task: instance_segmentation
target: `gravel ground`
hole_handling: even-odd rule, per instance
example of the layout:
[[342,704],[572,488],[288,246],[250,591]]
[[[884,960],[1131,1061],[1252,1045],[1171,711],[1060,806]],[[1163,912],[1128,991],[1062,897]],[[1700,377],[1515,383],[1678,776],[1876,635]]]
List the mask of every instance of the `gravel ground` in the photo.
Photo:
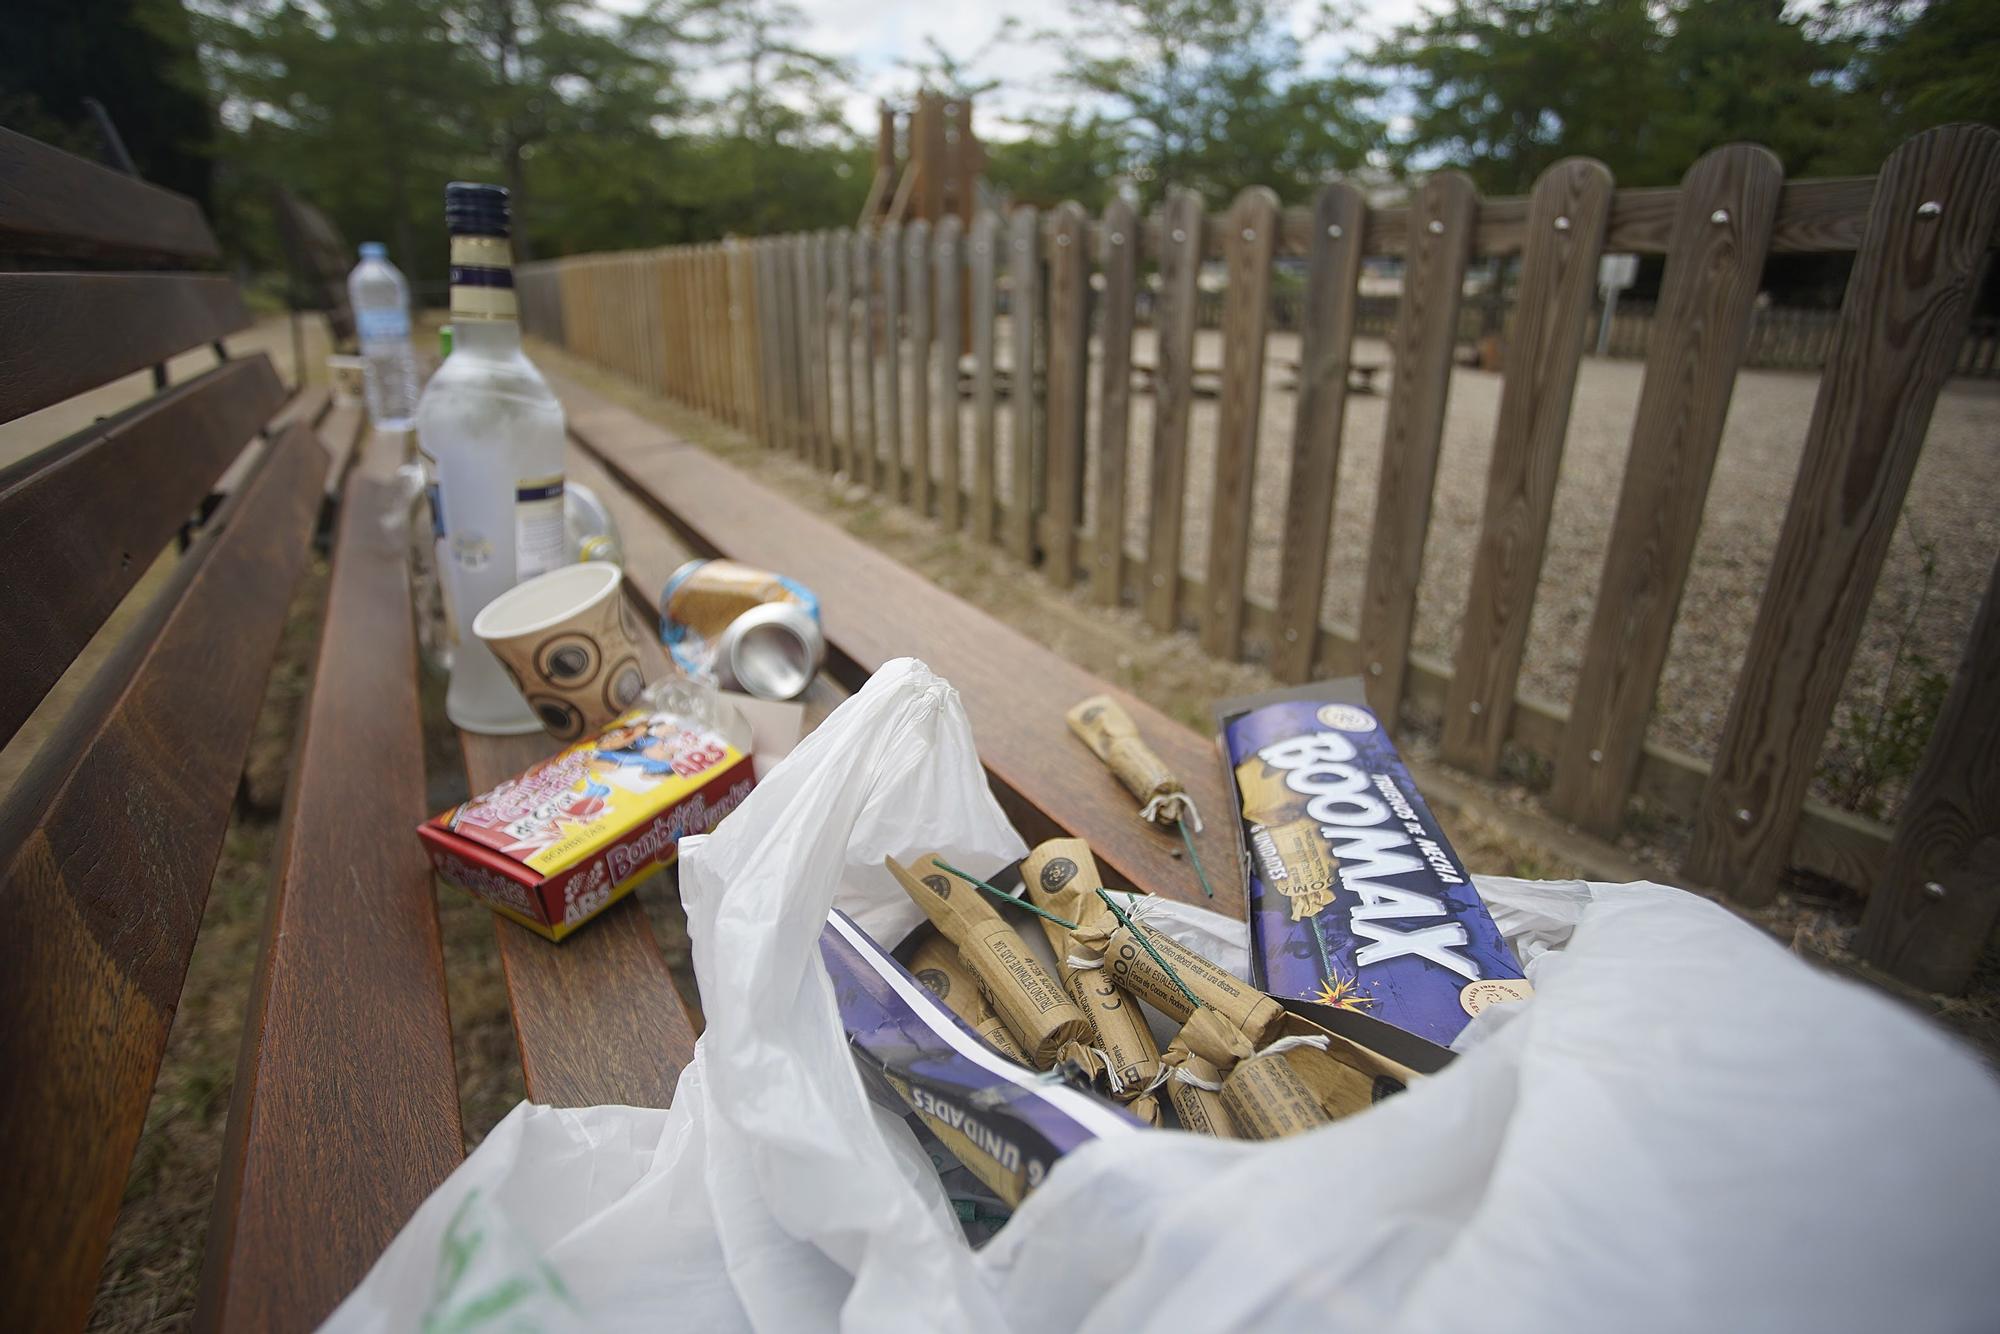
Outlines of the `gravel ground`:
[[[1814,373],[1745,370],[1738,377],[1695,554],[1650,730],[1651,739],[1701,757],[1714,755],[1794,481],[1820,378]],[[1906,623],[1912,625],[1908,647],[1948,674],[1963,652],[1966,630],[2000,552],[2000,382],[1957,380],[1942,394],[1842,699],[1842,709],[1874,709]],[[1609,540],[1643,376],[1641,362],[1587,358],[1581,369],[1521,683],[1524,694],[1559,703],[1571,698]],[[1499,374],[1458,368],[1453,373],[1415,631],[1417,650],[1451,659],[1480,522],[1502,382]],[[1322,618],[1338,627],[1355,625],[1365,573],[1387,397],[1349,395]],[[1250,595],[1268,603],[1275,597],[1295,398],[1289,386],[1299,354],[1296,335],[1273,334],[1269,343],[1249,571]],[[1196,575],[1206,567],[1217,400],[1196,398],[1190,434],[1183,570]],[[1134,393],[1126,527],[1127,551],[1144,550],[1153,399]],[[998,449],[999,494],[1009,496],[1009,405],[1001,400]],[[1221,365],[1221,334],[1205,330],[1198,338],[1197,365]],[[1390,361],[1385,343],[1362,338],[1354,349],[1356,363]],[[973,413],[966,402],[961,431],[969,476]],[[1152,332],[1138,331],[1135,358],[1153,361]],[[1926,595],[1921,544],[1932,547],[1936,566]],[[1097,448],[1093,372],[1091,450]]]

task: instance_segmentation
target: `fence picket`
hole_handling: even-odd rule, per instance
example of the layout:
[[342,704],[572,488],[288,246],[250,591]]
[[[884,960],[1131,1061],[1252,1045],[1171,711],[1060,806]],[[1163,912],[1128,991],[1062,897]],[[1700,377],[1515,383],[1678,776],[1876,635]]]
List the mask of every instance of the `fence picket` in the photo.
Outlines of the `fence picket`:
[[1017,208],[1010,219],[1009,260],[1010,288],[1009,328],[1011,349],[1009,395],[1012,448],[1010,463],[1010,506],[1006,515],[1008,551],[1025,564],[1034,563],[1034,464],[1036,381],[1034,352],[1040,298],[1039,217],[1034,207]]
[[1085,460],[1086,398],[1089,360],[1087,218],[1081,206],[1071,201],[1054,210],[1049,257],[1048,338],[1046,381],[1046,464],[1043,503],[1046,514],[1044,574],[1056,588],[1067,589],[1075,581],[1077,535]]
[[2000,216],[2000,129],[1964,124],[1928,132],[1903,143],[1884,165],[1821,385],[1794,491],[1715,762],[1699,809],[1686,869],[1698,882],[1724,887],[1740,902],[1760,905],[1775,896],[1802,802],[1853,655],[1938,395],[1949,376],[1970,316],[1990,237]]
[[926,220],[918,219],[906,231],[905,257],[911,372],[911,465],[907,503],[921,515],[930,514],[930,475],[932,427],[930,394],[931,384],[932,329],[930,225]]
[[1854,946],[1860,957],[1926,992],[1962,991],[1980,961],[2000,911],[2000,565],[1997,561],[1953,685],[1940,711],[1926,752],[1905,799],[1883,879],[1870,897]]
[[1271,669],[1282,681],[1306,681],[1314,667],[1346,406],[1366,210],[1366,199],[1353,186],[1337,183],[1324,187],[1315,200],[1301,328],[1300,366],[1292,444],[1292,472],[1287,494]]
[[793,424],[790,452],[803,461],[810,461],[814,448],[814,412],[811,368],[813,359],[810,322],[807,317],[808,273],[807,237],[802,233],[787,238],[786,295],[787,372]]
[[1135,318],[1137,257],[1141,240],[1135,211],[1128,200],[1118,195],[1107,205],[1099,232],[1099,263],[1103,278],[1100,330],[1099,435],[1095,480],[1096,516],[1093,528],[1090,576],[1093,599],[1100,605],[1115,606],[1120,602],[1124,575],[1124,543],[1132,371],[1132,347]]
[[989,211],[981,211],[973,224],[970,261],[971,328],[974,360],[974,451],[970,492],[972,533],[977,544],[991,545],[995,538],[996,502],[996,387],[995,383],[996,263],[1000,242],[997,216]]
[[812,234],[810,267],[811,285],[809,311],[813,332],[814,349],[816,465],[821,471],[831,473],[837,466],[833,418],[832,370],[833,360],[832,341],[829,326],[829,247],[833,244],[832,234],[823,231]]
[[854,350],[851,265],[854,246],[852,234],[844,231],[834,233],[831,246],[834,328],[834,343],[840,349],[838,382],[841,400],[841,436],[834,452],[834,469],[845,473],[850,482],[856,478],[857,405],[854,384],[856,363]]
[[1147,621],[1158,631],[1177,629],[1187,445],[1192,399],[1196,307],[1203,240],[1203,216],[1201,196],[1187,189],[1171,190],[1163,208],[1158,249],[1160,281],[1155,317],[1154,425],[1150,465],[1149,523],[1144,604]]
[[1279,204],[1274,191],[1256,185],[1240,192],[1224,224],[1227,288],[1223,321],[1223,357],[1220,414],[1216,439],[1210,539],[1201,638],[1205,651],[1228,660],[1240,658],[1249,542],[1264,389],[1264,369],[1271,288],[1271,265],[1279,230]]
[[1454,171],[1431,175],[1411,204],[1409,251],[1397,324],[1392,340],[1393,377],[1382,449],[1381,474],[1358,633],[1369,702],[1385,727],[1396,729],[1406,676],[1424,543],[1430,514],[1459,318],[1460,298],[1478,204],[1470,179]]
[[959,389],[959,372],[962,331],[961,306],[962,266],[961,245],[962,223],[955,214],[941,218],[936,231],[934,256],[938,341],[935,396],[940,413],[940,470],[938,478],[941,520],[948,531],[958,532],[962,517],[960,439],[961,435],[961,407]]
[[861,403],[862,434],[857,443],[857,457],[861,466],[855,482],[870,489],[877,487],[880,451],[877,383],[876,332],[879,320],[879,293],[875,275],[877,237],[866,228],[856,231],[854,261],[861,309],[859,339],[861,350],[860,373],[858,386]]
[[1695,163],[1683,181],[1618,508],[1594,613],[1549,796],[1550,807],[1593,832],[1613,836],[1621,825],[1692,555],[1728,404],[1747,335],[1784,177],[1777,159],[1761,147],[1737,145],[1714,150]]
[[882,291],[883,405],[882,417],[884,445],[878,491],[895,502],[906,497],[902,410],[902,310],[901,275],[902,228],[896,226],[884,227],[880,239],[880,283]]
[[1557,481],[1612,194],[1612,173],[1595,160],[1574,157],[1552,165],[1538,180],[1531,198],[1518,295],[1502,361],[1505,372],[1481,529],[1444,718],[1442,752],[1447,761],[1488,776],[1496,774],[1516,691],[1547,539]]

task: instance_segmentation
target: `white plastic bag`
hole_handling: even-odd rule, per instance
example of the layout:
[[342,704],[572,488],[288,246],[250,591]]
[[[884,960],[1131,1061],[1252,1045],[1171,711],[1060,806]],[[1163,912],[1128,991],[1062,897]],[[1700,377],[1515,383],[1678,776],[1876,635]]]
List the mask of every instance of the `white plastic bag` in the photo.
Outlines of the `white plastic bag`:
[[[1720,907],[1664,887],[1478,882],[1537,985],[1534,1001],[1482,1012],[1448,1070],[1363,1113],[1293,1140],[1250,1145],[1161,1131],[1099,1141],[1067,1157],[994,1241],[976,1255],[962,1241],[928,1163],[901,1121],[869,1104],[847,1053],[815,942],[833,901],[890,943],[917,920],[879,862],[940,847],[960,865],[996,866],[1024,852],[991,798],[955,694],[917,662],[893,662],[801,745],[714,837],[687,843],[681,878],[708,1027],[669,1110],[517,1108],[426,1204],[329,1324],[334,1329],[923,1329],[1579,1329],[1976,1329],[2000,1307],[1991,1240],[2000,1230],[2000,1089],[1956,1043],[1886,999],[1808,968]],[[1241,929],[1194,910],[1182,938],[1225,955]]]

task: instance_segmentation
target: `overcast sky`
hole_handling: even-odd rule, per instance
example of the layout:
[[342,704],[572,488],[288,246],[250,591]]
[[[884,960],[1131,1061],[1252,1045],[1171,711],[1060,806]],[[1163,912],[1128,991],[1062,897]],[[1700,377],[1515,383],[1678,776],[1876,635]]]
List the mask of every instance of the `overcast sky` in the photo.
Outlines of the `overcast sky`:
[[[1065,99],[1056,82],[1057,63],[1046,44],[1030,39],[1036,31],[1074,31],[1067,0],[1011,0],[1003,7],[935,0],[794,0],[808,18],[805,46],[846,60],[854,67],[856,88],[846,99],[847,122],[866,136],[874,133],[876,100],[886,95],[908,95],[916,79],[902,64],[926,55],[925,37],[933,36],[959,60],[978,52],[993,33],[1002,13],[1016,17],[1021,36],[978,64],[975,77],[1003,79],[1003,86],[980,100],[975,109],[975,130],[989,142],[1019,137],[1007,119],[1042,110]],[[1380,34],[1420,13],[1421,0],[1363,0],[1358,28],[1363,35]],[[1328,61],[1339,54],[1339,41],[1323,37],[1308,48],[1308,58]],[[1304,31],[1313,7],[1302,3],[1295,7],[1298,29]]]

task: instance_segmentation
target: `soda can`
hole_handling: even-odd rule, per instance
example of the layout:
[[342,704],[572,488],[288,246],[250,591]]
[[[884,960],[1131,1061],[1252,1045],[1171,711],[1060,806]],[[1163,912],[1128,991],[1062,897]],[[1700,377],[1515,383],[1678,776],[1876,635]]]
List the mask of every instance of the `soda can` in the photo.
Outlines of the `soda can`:
[[794,699],[810,683],[825,655],[817,598],[797,580],[730,561],[697,559],[684,564],[669,578],[661,598],[661,640],[679,668],[688,675],[707,678],[767,699]]

